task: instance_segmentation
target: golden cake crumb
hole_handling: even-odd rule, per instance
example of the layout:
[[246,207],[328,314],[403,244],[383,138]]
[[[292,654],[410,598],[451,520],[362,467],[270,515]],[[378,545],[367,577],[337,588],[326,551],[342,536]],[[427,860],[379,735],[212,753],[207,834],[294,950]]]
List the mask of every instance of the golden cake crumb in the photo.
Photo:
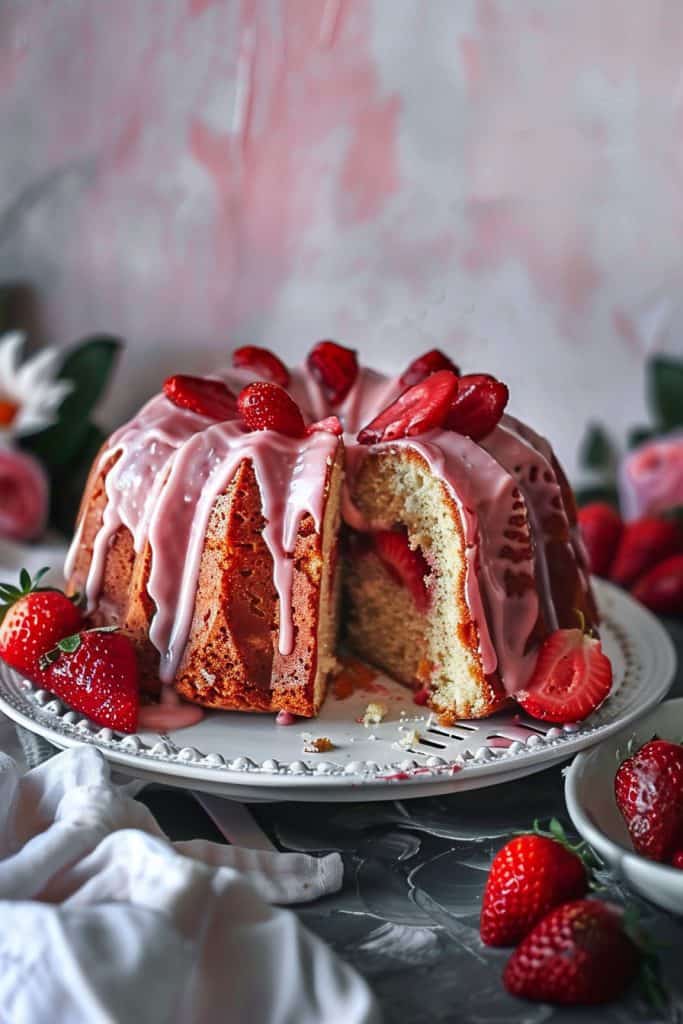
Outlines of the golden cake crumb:
[[399,747],[406,749],[411,748],[420,743],[421,737],[417,729],[408,729],[401,732],[398,742]]
[[305,740],[303,749],[305,753],[323,753],[334,749],[335,745],[328,737],[311,738]]
[[367,706],[361,720],[362,724],[366,727],[379,724],[383,721],[387,713],[387,706],[378,702],[370,702]]

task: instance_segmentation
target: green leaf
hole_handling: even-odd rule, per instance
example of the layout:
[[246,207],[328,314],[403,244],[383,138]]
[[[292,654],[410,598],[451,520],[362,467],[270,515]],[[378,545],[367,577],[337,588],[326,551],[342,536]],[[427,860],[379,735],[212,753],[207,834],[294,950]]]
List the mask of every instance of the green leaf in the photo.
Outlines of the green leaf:
[[611,443],[607,434],[603,427],[598,424],[589,424],[587,432],[581,445],[579,456],[581,465],[592,470],[607,470],[613,465],[613,452]]
[[64,399],[59,409],[56,421],[51,427],[26,439],[24,445],[45,464],[49,472],[68,465],[83,447],[91,429],[90,414],[103,393],[122,344],[118,339],[103,335],[85,339],[68,352],[59,373],[59,378],[71,381],[73,389]]
[[103,431],[90,422],[83,436],[81,448],[67,465],[54,470],[52,476],[50,521],[52,525],[66,536],[70,536],[73,531],[78,509],[89,471],[94,460],[106,437]]
[[683,361],[660,355],[652,358],[648,363],[647,372],[648,397],[658,428],[664,432],[683,425]]
[[630,430],[627,436],[627,445],[629,449],[633,449],[656,436],[657,432],[651,428],[642,426],[638,426]]
[[603,485],[593,485],[576,488],[575,493],[577,503],[580,507],[593,502],[606,502],[614,506],[618,511],[619,507],[618,494],[615,486],[605,484]]
[[77,650],[81,643],[81,639],[79,634],[73,634],[62,639],[58,642],[57,646],[62,653],[73,653]]
[[683,505],[677,505],[661,513],[660,514],[662,518],[673,521],[678,524],[683,528]]

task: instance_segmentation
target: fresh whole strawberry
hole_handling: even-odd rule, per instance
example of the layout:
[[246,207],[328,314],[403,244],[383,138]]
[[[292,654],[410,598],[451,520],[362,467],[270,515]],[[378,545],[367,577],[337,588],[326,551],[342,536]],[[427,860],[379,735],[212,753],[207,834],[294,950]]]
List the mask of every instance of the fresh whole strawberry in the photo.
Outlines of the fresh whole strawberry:
[[577,514],[582,536],[588,555],[590,571],[599,576],[606,577],[609,573],[623,530],[623,523],[617,511],[607,503],[595,502],[582,507]]
[[269,349],[257,346],[249,345],[236,349],[231,356],[234,368],[248,368],[271,382],[279,385],[284,388],[288,388],[290,381],[290,374],[283,362]]
[[615,777],[615,799],[627,826],[634,849],[642,855],[657,861],[669,861],[678,850],[683,849],[683,746],[656,738],[644,745],[620,764]]
[[451,361],[449,357],[438,349],[433,349],[424,353],[413,361],[401,376],[399,382],[402,387],[406,388],[419,383],[433,373],[439,370],[450,370],[458,376],[460,372],[458,367]]
[[40,667],[40,658],[65,636],[81,628],[83,621],[82,613],[76,602],[57,589],[40,587],[40,581],[48,570],[43,568],[32,581],[26,569],[21,571],[19,587],[8,584],[0,584],[0,599],[4,603],[0,609],[0,656],[12,667],[34,682],[44,684],[46,675]]
[[449,370],[441,370],[432,374],[420,383],[409,388],[359,432],[358,441],[362,444],[370,444],[418,435],[443,426],[452,401],[458,390],[458,377]]
[[535,926],[512,954],[505,968],[503,979],[506,988],[512,995],[531,1000],[566,1005],[595,1005],[609,1002],[618,998],[636,976],[641,960],[641,951],[625,930],[622,910],[609,904],[589,899],[580,899],[557,906]]
[[550,835],[536,832],[518,836],[509,841],[495,856],[488,877],[484,893],[480,921],[480,935],[485,944],[495,946],[513,945],[520,941],[549,910],[563,902],[583,896],[588,889],[588,879],[582,857],[567,842],[560,823],[553,819]]
[[373,533],[372,542],[376,554],[395,580],[407,588],[411,594],[419,611],[425,611],[429,604],[429,593],[424,579],[429,573],[429,566],[421,551],[410,548],[406,532],[401,530],[384,530]]
[[311,372],[320,385],[328,401],[334,406],[338,405],[345,399],[356,380],[359,370],[356,352],[329,340],[318,342],[308,355],[307,364]]
[[305,433],[305,424],[298,406],[287,392],[277,384],[266,382],[255,382],[246,386],[241,392],[238,398],[238,408],[243,421],[248,429],[257,431],[270,430],[294,438],[302,438]]
[[534,671],[526,686],[515,694],[515,698],[528,714],[539,719],[555,723],[568,723],[581,721],[600,706],[609,694],[612,686],[612,667],[598,640],[586,634],[580,629],[559,629],[550,634],[540,646]]
[[610,579],[624,587],[629,587],[644,573],[668,557],[683,552],[683,531],[675,521],[654,517],[645,517],[626,524],[623,531],[610,572]]
[[163,391],[166,397],[177,406],[219,421],[234,419],[237,415],[237,404],[234,396],[223,382],[206,378],[183,375],[175,375],[166,379],[163,386]]
[[445,421],[446,428],[467,436],[477,441],[488,435],[498,423],[508,402],[509,394],[507,386],[492,376],[485,374],[472,374],[460,377],[457,392]]
[[139,686],[138,669],[135,650],[130,640],[111,626],[84,631],[61,639],[53,649],[43,656],[42,663],[47,672],[47,687],[72,708],[84,714],[96,724],[129,733],[136,731],[139,705]]
[[677,554],[665,559],[638,578],[631,588],[631,592],[641,603],[659,615],[683,616],[683,554]]

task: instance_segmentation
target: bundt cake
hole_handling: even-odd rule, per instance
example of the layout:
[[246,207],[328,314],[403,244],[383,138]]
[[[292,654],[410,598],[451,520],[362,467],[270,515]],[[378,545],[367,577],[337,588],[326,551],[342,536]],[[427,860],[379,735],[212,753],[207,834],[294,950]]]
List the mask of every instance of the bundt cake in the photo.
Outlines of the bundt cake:
[[90,473],[66,567],[69,592],[83,591],[94,624],[118,624],[137,646],[145,689],[159,693],[171,716],[183,716],[181,699],[203,707],[315,716],[337,667],[336,650],[340,638],[351,650],[415,690],[445,721],[489,715],[529,683],[541,643],[556,630],[576,628],[579,615],[590,632],[598,623],[570,489],[548,443],[504,411],[507,388],[489,375],[463,375],[437,349],[417,359],[400,378],[389,377],[359,366],[354,352],[328,340],[315,346],[303,367],[290,371],[270,351],[249,346],[234,353],[232,369],[209,378],[175,377],[103,446]]

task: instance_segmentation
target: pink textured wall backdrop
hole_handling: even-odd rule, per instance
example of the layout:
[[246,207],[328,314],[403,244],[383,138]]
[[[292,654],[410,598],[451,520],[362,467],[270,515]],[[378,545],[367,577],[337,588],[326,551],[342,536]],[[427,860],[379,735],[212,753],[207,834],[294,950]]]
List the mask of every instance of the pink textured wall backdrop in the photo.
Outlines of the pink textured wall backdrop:
[[465,367],[494,371],[510,383],[513,408],[551,435],[573,470],[578,436],[586,420],[601,414],[618,433],[644,416],[642,363],[654,347],[683,354],[683,309],[678,301],[683,275],[683,6],[676,0],[602,0],[599,5],[561,0],[121,0],[3,0],[0,4],[0,277],[30,283],[41,298],[47,338],[62,344],[95,329],[122,333],[130,344],[106,413],[112,421],[126,413],[171,370],[210,369],[238,342],[268,343],[293,359],[324,334],[357,346],[388,367],[431,345],[447,346]]

